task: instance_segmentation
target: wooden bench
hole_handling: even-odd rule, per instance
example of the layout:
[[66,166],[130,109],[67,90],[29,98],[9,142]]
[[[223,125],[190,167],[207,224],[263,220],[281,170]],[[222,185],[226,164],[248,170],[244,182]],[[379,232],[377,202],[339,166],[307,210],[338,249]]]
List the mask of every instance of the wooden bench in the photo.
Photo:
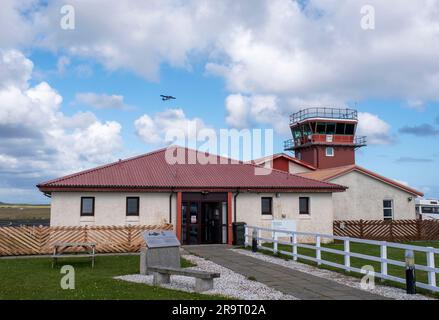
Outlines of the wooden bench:
[[170,275],[179,275],[196,278],[195,289],[196,292],[201,292],[213,289],[213,279],[221,277],[219,273],[212,273],[203,271],[193,270],[188,270],[180,268],[174,268],[166,267],[154,266],[152,267],[148,267],[148,271],[153,272],[153,284],[156,285],[162,284],[166,284],[170,283]]
[[[95,253],[96,243],[80,242],[73,242],[69,243],[55,243],[52,258],[53,258],[52,263],[52,269],[56,264],[58,259],[64,257],[73,258],[71,257],[77,258],[90,257],[91,259],[92,268],[94,268],[95,262]],[[85,251],[78,253],[73,253],[65,254],[65,250],[69,248],[81,248],[85,250]]]

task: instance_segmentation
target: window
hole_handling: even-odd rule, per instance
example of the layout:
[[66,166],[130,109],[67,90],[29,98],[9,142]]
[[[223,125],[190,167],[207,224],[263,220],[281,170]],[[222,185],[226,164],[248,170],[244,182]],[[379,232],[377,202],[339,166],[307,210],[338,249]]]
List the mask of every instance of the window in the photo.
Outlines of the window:
[[262,198],[261,199],[261,203],[262,215],[272,215],[272,198],[270,197],[264,197]]
[[316,129],[316,133],[321,134],[326,134],[326,123],[317,123]]
[[305,124],[303,127],[303,133],[304,137],[308,137],[308,136],[312,135],[312,130],[310,124]]
[[336,125],[335,123],[328,123],[326,127],[326,134],[333,134],[335,133]]
[[139,197],[127,197],[126,200],[126,215],[129,216],[139,216]]
[[346,124],[345,134],[348,135],[353,135],[355,131],[355,125],[353,124]]
[[326,156],[329,157],[333,157],[334,155],[334,148],[332,147],[327,147],[326,150]]
[[300,197],[299,200],[299,214],[310,214],[310,208],[309,204],[310,202],[310,198],[308,197]]
[[95,204],[95,198],[93,197],[81,197],[81,216],[94,216]]
[[336,134],[339,135],[344,135],[345,131],[345,124],[343,123],[337,123],[336,128]]
[[384,220],[392,220],[393,218],[393,200],[383,200],[383,208]]
[[422,206],[422,213],[439,214],[439,207],[428,207],[424,206],[423,208]]

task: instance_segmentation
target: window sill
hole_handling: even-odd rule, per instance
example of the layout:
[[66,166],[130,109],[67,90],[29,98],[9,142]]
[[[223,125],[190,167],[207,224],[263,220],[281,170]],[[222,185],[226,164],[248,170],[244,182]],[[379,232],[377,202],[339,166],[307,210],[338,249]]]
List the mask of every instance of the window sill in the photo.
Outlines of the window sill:
[[139,222],[139,216],[126,216],[126,222]]
[[299,216],[299,220],[309,220],[311,219],[311,215],[309,214],[300,214]]
[[273,220],[273,215],[262,215],[262,220]]
[[93,222],[95,221],[95,217],[93,216],[81,216],[80,218],[80,222]]

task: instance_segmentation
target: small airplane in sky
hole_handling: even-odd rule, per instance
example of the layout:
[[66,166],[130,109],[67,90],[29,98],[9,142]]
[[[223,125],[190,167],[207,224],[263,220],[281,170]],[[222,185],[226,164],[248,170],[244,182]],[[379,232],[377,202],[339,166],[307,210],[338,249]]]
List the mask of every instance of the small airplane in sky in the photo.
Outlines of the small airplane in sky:
[[176,99],[175,97],[166,95],[160,95],[160,97],[161,97],[163,101],[171,100],[172,99]]

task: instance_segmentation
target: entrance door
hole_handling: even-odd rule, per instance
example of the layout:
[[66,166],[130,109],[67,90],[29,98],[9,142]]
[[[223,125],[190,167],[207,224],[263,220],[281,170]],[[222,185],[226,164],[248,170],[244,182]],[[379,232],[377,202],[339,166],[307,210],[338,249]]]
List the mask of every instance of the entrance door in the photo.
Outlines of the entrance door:
[[226,243],[227,239],[227,193],[183,193],[181,207],[181,240],[182,244],[215,244]]
[[211,244],[215,244],[222,243],[222,220],[221,203],[217,202],[203,202],[202,205],[202,228],[203,230],[202,243]]

